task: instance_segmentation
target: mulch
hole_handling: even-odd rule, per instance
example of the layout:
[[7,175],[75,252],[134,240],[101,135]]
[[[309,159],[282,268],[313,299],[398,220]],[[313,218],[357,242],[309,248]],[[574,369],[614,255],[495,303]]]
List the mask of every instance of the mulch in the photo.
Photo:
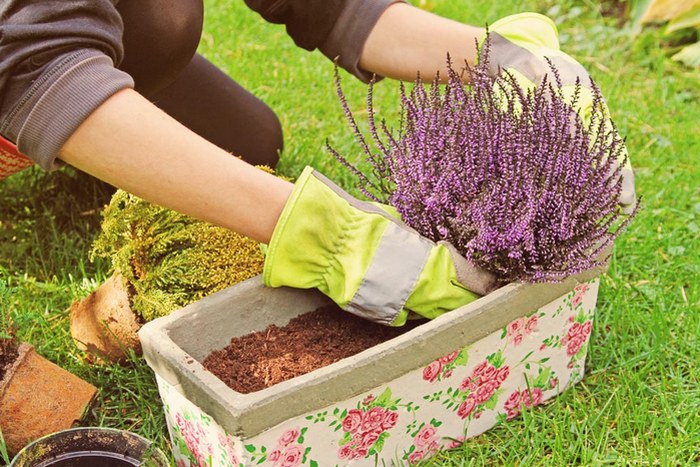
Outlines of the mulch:
[[395,328],[373,323],[346,312],[333,304],[298,316],[284,326],[271,325],[264,330],[233,338],[225,348],[213,351],[203,362],[204,367],[215,375],[231,388],[240,393],[249,393],[261,390],[281,382],[326,366],[402,334],[421,324],[421,320],[409,321],[406,326]]

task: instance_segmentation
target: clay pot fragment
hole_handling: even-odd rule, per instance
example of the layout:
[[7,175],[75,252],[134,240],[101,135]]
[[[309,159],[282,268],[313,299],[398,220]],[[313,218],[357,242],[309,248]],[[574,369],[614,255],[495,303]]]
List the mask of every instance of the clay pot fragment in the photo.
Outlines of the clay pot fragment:
[[70,326],[71,334],[78,348],[89,353],[98,359],[102,359],[114,362],[124,360],[131,349],[140,354],[141,350],[137,333],[141,325],[131,307],[128,291],[122,275],[113,275],[92,293],[85,298],[73,304],[70,310]]
[[0,425],[9,453],[14,454],[29,442],[53,432],[70,428],[80,419],[91,403],[97,391],[95,387],[36,353],[32,345],[24,343],[19,346],[17,358],[9,368],[0,382]]

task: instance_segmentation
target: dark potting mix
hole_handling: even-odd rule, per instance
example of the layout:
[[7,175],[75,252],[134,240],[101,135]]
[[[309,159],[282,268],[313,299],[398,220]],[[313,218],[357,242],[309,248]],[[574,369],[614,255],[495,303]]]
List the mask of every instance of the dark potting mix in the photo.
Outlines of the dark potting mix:
[[402,334],[424,322],[420,320],[410,321],[403,327],[389,327],[365,320],[342,310],[335,305],[328,305],[298,316],[284,326],[271,325],[264,330],[233,338],[227,347],[213,351],[203,362],[204,367],[215,375],[231,388],[240,393],[251,393],[326,366]]
[[12,365],[15,360],[18,356],[18,344],[14,339],[10,338],[0,338],[0,381],[2,380],[5,374],[9,369]]

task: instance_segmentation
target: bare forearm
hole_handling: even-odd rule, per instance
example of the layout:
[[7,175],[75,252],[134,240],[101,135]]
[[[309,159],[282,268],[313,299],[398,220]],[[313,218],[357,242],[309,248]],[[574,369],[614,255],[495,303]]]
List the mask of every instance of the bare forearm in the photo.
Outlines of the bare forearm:
[[133,90],[124,90],[114,95],[97,109],[78,129],[62,148],[60,159],[107,182],[152,202],[230,229],[262,242],[269,240],[280,213],[292,189],[291,184],[255,168],[208,142],[178,123]]
[[449,52],[456,69],[462,68],[465,61],[471,65],[475,64],[476,52],[475,41],[483,36],[485,30],[441,17],[403,3],[398,3],[389,7],[380,18],[367,40],[360,59],[360,66],[364,69],[388,77],[410,81],[414,80],[418,71],[425,80],[433,78],[438,69],[442,77],[446,76],[446,57]]

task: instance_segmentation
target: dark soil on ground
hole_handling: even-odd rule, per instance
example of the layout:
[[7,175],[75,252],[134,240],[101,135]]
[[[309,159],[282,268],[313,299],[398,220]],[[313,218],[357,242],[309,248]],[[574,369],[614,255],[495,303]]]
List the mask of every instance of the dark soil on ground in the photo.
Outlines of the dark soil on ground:
[[6,372],[18,356],[18,349],[19,345],[14,339],[0,338],[0,380],[3,379]]
[[340,309],[333,304],[299,316],[291,320],[287,325],[280,327],[272,325],[263,331],[233,338],[227,347],[213,352],[204,360],[204,367],[237,392],[251,393],[339,361],[406,332],[421,324],[422,320],[410,321],[406,326],[394,328],[378,324],[362,319]]

